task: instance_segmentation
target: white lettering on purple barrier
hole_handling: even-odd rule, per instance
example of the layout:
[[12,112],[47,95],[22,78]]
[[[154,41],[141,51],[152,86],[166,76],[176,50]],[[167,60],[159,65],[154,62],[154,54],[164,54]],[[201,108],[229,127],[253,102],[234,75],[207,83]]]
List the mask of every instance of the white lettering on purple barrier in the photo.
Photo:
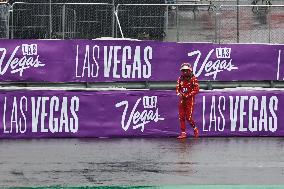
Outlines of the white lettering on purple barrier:
[[130,112],[129,116],[127,116],[129,106],[129,102],[125,100],[118,103],[114,106],[117,108],[124,106],[124,110],[121,119],[121,124],[123,131],[127,131],[131,125],[133,125],[132,126],[134,130],[140,128],[142,133],[146,127],[144,126],[152,121],[157,122],[165,119],[161,117],[160,117],[158,109],[157,104],[158,97],[156,96],[148,97],[150,96],[144,96],[143,99],[143,106],[144,110],[139,112],[138,107],[142,99],[140,98],[138,99]]
[[[277,80],[280,80],[280,69],[281,59],[281,51],[280,49],[278,53],[277,66]],[[284,80],[284,78],[281,79],[282,80]]]
[[[6,57],[7,52],[6,48],[0,48],[0,53],[2,53],[0,56],[0,75],[4,75],[8,70],[10,67],[10,73],[12,74],[19,73],[20,76],[23,76],[23,71],[32,67],[37,68],[45,66],[39,59],[39,55],[37,55],[38,51],[37,46],[37,44],[30,44],[32,45],[27,44],[23,44],[22,47],[22,57],[15,57],[18,52],[21,46],[17,46],[13,51],[10,57]],[[7,61],[5,64],[5,59],[7,59]]]
[[196,55],[196,59],[194,60],[193,67],[193,72],[198,78],[205,71],[204,75],[207,76],[212,76],[215,81],[217,77],[217,74],[226,70],[227,71],[237,70],[239,68],[235,66],[234,66],[230,57],[231,55],[231,48],[216,48],[216,56],[217,60],[210,60],[211,56],[213,53],[215,49],[210,50],[203,61],[202,63],[200,60],[202,55],[201,51],[198,50],[191,52],[188,53],[188,56],[191,57]]
[[[278,128],[278,119],[277,115],[278,107],[278,100],[277,96],[270,96],[272,97],[263,96],[259,97],[255,96],[228,96],[229,100],[224,96],[213,96],[209,99],[209,106],[211,107],[206,108],[206,100],[208,100],[204,95],[203,97],[203,111],[202,109],[203,117],[203,132],[222,132],[225,128],[233,132],[259,132],[263,131],[268,132],[276,132]],[[226,109],[229,113],[225,113]],[[227,99],[228,103],[225,103]],[[227,115],[227,117],[224,116]]]
[[[129,46],[105,46],[101,47],[97,45],[90,47],[90,45],[81,46],[77,44],[76,57],[76,78],[98,78],[101,74],[104,78],[125,79],[129,79],[142,78],[147,79],[152,76],[152,72],[151,61],[153,57],[153,52],[152,47],[148,46],[144,47],[137,46],[133,47]],[[101,64],[103,68],[103,73],[99,73],[100,67]]]
[[[78,115],[80,101],[79,97],[75,96],[71,98],[65,97],[60,98],[56,96],[48,97],[32,97],[28,98],[25,96],[21,96],[23,97],[4,98],[2,123],[3,125],[3,133],[5,134],[24,133],[28,130],[27,125],[27,120],[31,121],[31,128],[29,128],[29,131],[35,133],[77,133],[79,129],[79,122]],[[28,117],[29,113],[30,111],[32,116]]]

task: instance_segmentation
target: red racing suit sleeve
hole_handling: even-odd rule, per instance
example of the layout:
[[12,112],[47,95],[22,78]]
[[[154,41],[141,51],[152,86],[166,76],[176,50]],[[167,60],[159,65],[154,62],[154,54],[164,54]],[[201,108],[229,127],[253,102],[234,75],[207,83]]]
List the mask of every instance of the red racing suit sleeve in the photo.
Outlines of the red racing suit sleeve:
[[199,89],[199,84],[197,78],[195,77],[193,77],[191,81],[190,85],[194,87],[193,88],[191,92],[190,92],[188,96],[194,96],[198,93],[200,88]]
[[179,96],[181,93],[181,87],[180,83],[181,79],[179,78],[177,81],[176,90],[176,94]]

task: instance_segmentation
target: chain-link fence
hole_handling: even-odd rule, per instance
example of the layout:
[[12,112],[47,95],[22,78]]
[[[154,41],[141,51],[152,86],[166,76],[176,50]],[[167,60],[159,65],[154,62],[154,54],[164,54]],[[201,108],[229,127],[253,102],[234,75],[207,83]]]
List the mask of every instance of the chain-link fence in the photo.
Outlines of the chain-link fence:
[[[14,3],[10,10],[11,14],[10,19],[10,38],[35,39],[47,39],[51,38],[64,39],[92,39],[102,37],[108,37],[144,39],[167,41],[200,42],[239,43],[284,43],[284,9],[283,5],[275,5],[276,1],[260,0],[253,0],[249,1],[237,0],[228,1],[222,0],[209,1],[203,0],[196,3],[182,3],[187,1],[176,1],[172,4],[166,4],[166,2],[159,4],[144,4],[148,0],[143,0],[142,4],[126,4],[129,0],[119,1],[109,0],[108,3],[70,3],[58,3],[63,0],[56,1],[56,3],[50,3],[47,0],[43,3]],[[9,33],[9,7],[6,5],[1,5],[0,12],[1,17],[0,34],[0,38],[7,38]],[[121,1],[122,4],[116,4]]]
[[218,38],[220,43],[284,43],[284,6],[278,5],[241,5],[237,6],[235,5],[229,6],[221,6],[218,17],[219,23],[219,34]]
[[[92,39],[100,37],[112,37],[113,35],[114,22],[113,13],[113,7],[111,4],[97,3],[98,4],[90,3],[80,3],[82,4],[74,3],[66,3],[63,7],[64,12],[63,13],[64,18],[66,22],[63,22],[64,32],[63,31],[64,38],[77,38]],[[75,32],[74,34],[71,32]]]
[[34,39],[62,38],[91,39],[104,36],[105,37],[111,37],[113,32],[113,7],[111,4],[99,3],[27,3],[14,3],[12,7],[12,16],[11,20],[12,24],[11,31],[11,38]]
[[11,24],[11,38],[32,39],[44,39],[51,38],[52,36],[52,29],[51,25],[52,21],[52,11],[51,4],[41,4],[21,3],[14,3],[12,7]]
[[9,37],[9,6],[10,8],[9,4],[5,3],[0,3],[0,39],[10,38]]
[[154,39],[166,41],[182,41],[205,42],[214,42],[217,36],[216,19],[214,11],[214,7],[210,4],[134,4],[119,4],[116,9],[116,16],[118,24],[118,28],[116,28],[117,37],[122,37],[144,39]]

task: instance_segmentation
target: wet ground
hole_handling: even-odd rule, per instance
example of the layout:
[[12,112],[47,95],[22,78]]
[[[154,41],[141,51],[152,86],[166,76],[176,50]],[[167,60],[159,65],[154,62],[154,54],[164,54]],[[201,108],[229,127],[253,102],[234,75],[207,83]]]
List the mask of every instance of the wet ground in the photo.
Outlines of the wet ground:
[[21,186],[107,186],[115,185],[119,186],[123,185],[140,186],[190,185],[201,184],[205,185],[212,184],[236,184],[249,185],[253,184],[262,185],[279,185],[284,184],[284,138],[242,138],[206,138],[179,140],[172,138],[116,139],[52,139],[30,140],[0,140],[0,187]]

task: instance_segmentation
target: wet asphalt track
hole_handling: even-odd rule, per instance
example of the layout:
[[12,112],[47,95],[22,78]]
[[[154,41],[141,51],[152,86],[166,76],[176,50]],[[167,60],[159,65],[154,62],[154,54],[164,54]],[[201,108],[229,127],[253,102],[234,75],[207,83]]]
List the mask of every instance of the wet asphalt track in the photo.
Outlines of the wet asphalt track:
[[108,186],[114,185],[119,186],[123,185],[140,186],[150,185],[154,186],[204,184],[243,184],[273,185],[284,184],[284,138],[242,138],[210,138],[188,139],[181,141],[171,138],[111,139],[52,139],[30,140],[0,140],[0,187],[23,186]]

